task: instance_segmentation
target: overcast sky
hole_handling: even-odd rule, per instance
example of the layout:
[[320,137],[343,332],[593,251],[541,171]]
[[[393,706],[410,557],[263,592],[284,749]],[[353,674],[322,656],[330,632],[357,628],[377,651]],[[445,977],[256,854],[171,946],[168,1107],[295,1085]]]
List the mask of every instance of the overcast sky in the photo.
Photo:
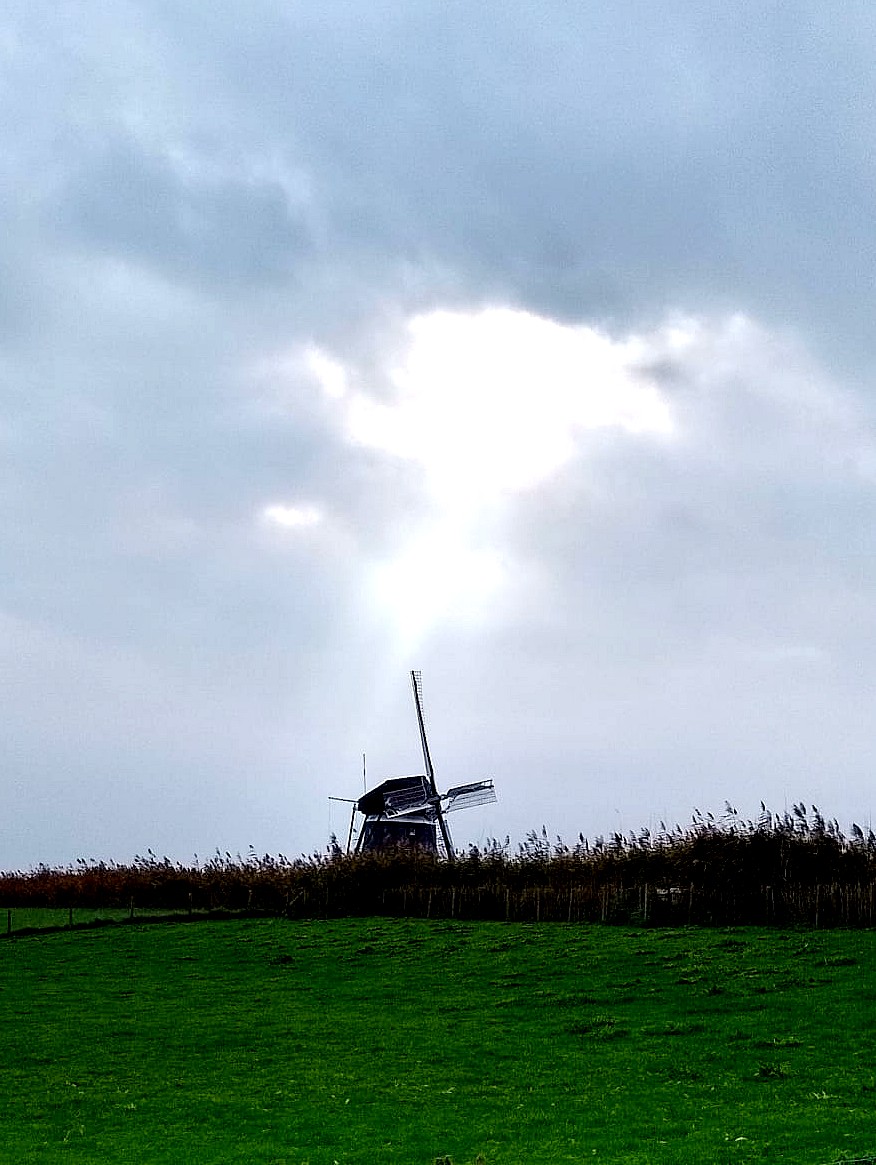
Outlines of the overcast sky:
[[567,838],[689,821],[692,811],[815,803],[828,815],[868,825],[874,806],[876,671],[876,9],[871,2],[574,3],[569,0],[209,0],[6,0],[0,20],[0,448],[2,721],[0,725],[0,869],[156,852],[186,861],[221,851],[313,852],[348,823],[327,795],[357,796],[364,751],[370,782],[422,769],[407,672],[422,668],[432,751],[440,787],[493,776],[500,802],[451,819],[458,844],[546,828]]

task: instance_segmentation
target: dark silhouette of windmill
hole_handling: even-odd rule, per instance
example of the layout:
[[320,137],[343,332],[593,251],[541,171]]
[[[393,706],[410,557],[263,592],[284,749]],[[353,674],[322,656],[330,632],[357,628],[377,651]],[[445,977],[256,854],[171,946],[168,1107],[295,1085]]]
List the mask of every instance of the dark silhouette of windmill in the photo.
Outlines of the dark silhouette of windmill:
[[364,817],[358,832],[354,853],[371,852],[403,846],[411,846],[435,853],[442,853],[451,861],[455,855],[446,816],[458,810],[497,801],[492,779],[452,787],[444,793],[438,792],[424,721],[421,672],[413,670],[410,675],[422,749],[425,773],[417,775],[389,778],[353,802],[346,798],[331,798],[347,801],[353,805],[347,847],[350,852],[357,815]]

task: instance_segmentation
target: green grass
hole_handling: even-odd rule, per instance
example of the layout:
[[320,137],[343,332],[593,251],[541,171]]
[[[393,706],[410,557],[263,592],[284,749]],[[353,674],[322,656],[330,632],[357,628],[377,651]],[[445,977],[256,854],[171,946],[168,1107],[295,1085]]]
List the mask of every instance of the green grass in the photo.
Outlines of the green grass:
[[84,908],[78,907],[71,910],[67,908],[42,908],[15,907],[10,910],[0,907],[0,933],[6,933],[10,925],[13,932],[29,929],[42,929],[68,926],[72,920],[74,926],[102,921],[115,921],[129,917],[129,910],[108,908]]
[[343,1165],[348,1163],[432,1165],[437,1156],[468,1165],[480,1154],[487,1165],[537,1165],[589,1161],[650,1165],[769,1161],[814,1165],[876,1151],[874,1040],[876,1025],[876,935],[867,931],[633,930],[605,927],[374,919],[301,922],[259,920],[117,927],[12,937],[0,943],[1,1096],[0,1160],[14,1162]]
[[[64,928],[72,925],[77,927],[130,920],[131,908],[99,907],[16,907],[10,908],[0,907],[0,935],[30,930]],[[183,916],[189,913],[187,909],[146,909],[136,909],[134,915],[150,919]],[[207,912],[195,911],[197,915],[202,916]]]

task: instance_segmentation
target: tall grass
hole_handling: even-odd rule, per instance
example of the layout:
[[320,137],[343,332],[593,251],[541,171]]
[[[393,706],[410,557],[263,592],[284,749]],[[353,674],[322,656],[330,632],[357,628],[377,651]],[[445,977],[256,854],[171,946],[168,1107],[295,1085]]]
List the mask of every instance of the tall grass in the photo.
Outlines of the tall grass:
[[656,924],[867,926],[876,925],[876,836],[853,825],[848,836],[815,808],[800,804],[781,816],[764,809],[756,820],[742,820],[730,806],[720,818],[696,812],[690,826],[586,839],[581,835],[573,845],[534,831],[514,849],[509,840],[469,848],[452,863],[440,862],[431,854],[408,849],[358,856],[343,855],[334,838],[326,852],[295,858],[219,853],[207,861],[186,865],[148,853],[127,864],[79,859],[75,866],[0,873],[0,906],[110,907],[161,910],[251,910],[305,917],[379,914],[482,919],[592,921]]

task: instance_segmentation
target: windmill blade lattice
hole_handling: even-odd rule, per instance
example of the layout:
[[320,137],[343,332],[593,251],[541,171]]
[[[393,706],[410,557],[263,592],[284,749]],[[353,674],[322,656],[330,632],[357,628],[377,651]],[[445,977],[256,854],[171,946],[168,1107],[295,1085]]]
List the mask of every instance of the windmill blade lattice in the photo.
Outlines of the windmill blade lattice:
[[423,778],[419,786],[386,793],[384,797],[385,811],[386,816],[392,818],[400,815],[421,812],[434,811],[434,796]]
[[442,796],[442,808],[444,813],[448,813],[463,809],[497,802],[497,798],[492,780],[471,783],[452,788]]
[[419,671],[411,670],[411,680],[425,767],[425,777],[431,791],[435,817],[447,859],[451,861],[455,858],[450,832],[443,814],[437,790],[431,756],[426,734],[423,710],[422,676]]

